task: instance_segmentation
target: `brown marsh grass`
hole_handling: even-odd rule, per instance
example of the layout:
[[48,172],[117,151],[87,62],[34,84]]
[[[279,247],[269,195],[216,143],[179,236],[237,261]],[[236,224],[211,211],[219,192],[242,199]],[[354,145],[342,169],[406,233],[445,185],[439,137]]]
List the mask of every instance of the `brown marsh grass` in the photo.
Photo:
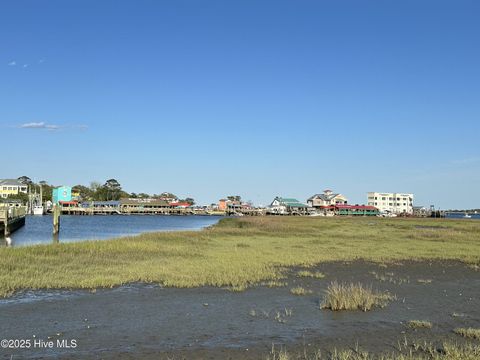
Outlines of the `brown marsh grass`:
[[432,323],[428,321],[420,320],[409,320],[407,324],[410,328],[415,329],[431,329],[432,327]]
[[304,288],[300,286],[296,287],[295,287],[291,289],[290,288],[290,292],[295,295],[301,296],[311,294],[312,292],[313,291]]
[[480,340],[480,329],[472,328],[457,328],[453,331],[457,334],[470,339]]
[[480,346],[473,344],[460,344],[449,342],[444,342],[440,347],[435,344],[425,342],[421,343],[411,342],[406,342],[401,348],[394,352],[377,354],[362,350],[358,345],[349,350],[335,349],[329,352],[323,352],[319,349],[309,353],[305,348],[302,353],[296,354],[290,353],[284,348],[276,349],[273,345],[269,355],[264,359],[269,360],[290,360],[294,359],[309,360],[476,360],[480,358]]

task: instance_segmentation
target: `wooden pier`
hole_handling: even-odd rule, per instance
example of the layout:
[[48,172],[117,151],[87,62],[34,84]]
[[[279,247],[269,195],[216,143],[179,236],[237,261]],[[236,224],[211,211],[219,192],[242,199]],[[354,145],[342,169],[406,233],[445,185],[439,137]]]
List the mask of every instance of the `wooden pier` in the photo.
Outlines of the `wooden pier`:
[[21,227],[25,225],[26,207],[0,207],[0,235],[7,237],[12,233]]

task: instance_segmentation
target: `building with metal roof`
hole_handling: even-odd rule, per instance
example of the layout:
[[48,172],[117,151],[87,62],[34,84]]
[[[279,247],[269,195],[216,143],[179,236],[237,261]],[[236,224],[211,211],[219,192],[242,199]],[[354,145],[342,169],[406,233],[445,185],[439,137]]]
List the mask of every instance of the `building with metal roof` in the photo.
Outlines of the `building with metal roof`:
[[271,214],[286,215],[300,215],[308,213],[308,206],[302,203],[298,200],[294,198],[285,198],[276,196],[268,208],[267,213]]
[[5,198],[6,198],[12,195],[17,195],[20,193],[28,193],[28,185],[27,185],[16,179],[0,179],[0,197]]

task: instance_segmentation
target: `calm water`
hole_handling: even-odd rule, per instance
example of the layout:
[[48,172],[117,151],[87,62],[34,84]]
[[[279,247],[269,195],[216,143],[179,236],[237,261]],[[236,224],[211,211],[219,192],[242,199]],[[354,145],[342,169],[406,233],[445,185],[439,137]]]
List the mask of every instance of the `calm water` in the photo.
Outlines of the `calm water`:
[[[61,228],[59,238],[59,242],[73,242],[85,240],[98,240],[111,238],[128,235],[134,235],[146,232],[163,231],[198,230],[217,223],[221,217],[219,216],[163,216],[159,215],[151,216],[137,216],[133,215],[129,216],[114,215],[110,216],[75,216],[61,215]],[[52,218],[49,214],[44,216],[27,216],[25,226],[11,234],[12,246],[25,246],[37,244],[45,244],[53,242],[52,233]]]
[[[469,219],[464,218],[465,213],[447,213],[445,218],[460,219],[471,220]],[[478,212],[477,214],[473,213],[469,213],[469,216],[470,214],[472,220],[480,220],[480,215]]]

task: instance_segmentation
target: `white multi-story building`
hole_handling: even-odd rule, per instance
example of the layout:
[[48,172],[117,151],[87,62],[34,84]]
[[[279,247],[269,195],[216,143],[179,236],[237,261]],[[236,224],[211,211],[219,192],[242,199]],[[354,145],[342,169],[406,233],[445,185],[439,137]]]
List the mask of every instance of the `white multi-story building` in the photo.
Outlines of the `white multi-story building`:
[[413,214],[413,200],[414,196],[413,194],[399,193],[390,193],[368,192],[368,205],[374,206],[380,210],[380,212],[398,214],[406,213],[407,214]]

